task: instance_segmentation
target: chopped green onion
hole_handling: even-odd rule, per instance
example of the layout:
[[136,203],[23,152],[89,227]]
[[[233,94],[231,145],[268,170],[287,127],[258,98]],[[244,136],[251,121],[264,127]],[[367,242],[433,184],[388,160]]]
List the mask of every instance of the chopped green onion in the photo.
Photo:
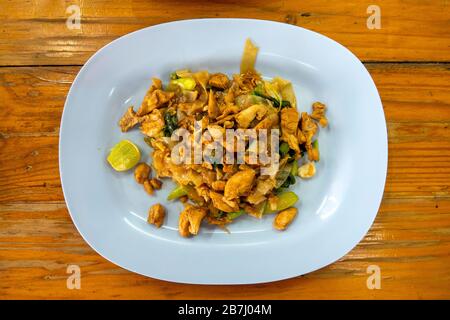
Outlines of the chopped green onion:
[[259,214],[262,215],[263,215],[266,210],[267,204],[268,201],[266,200],[262,202],[263,203],[258,204],[256,208]]
[[152,138],[151,138],[147,136],[144,137],[144,141],[148,146],[152,147]]
[[269,206],[266,207],[265,214],[284,210],[295,205],[295,203],[299,200],[298,195],[291,191],[287,191],[289,192],[284,192],[277,195],[277,197],[278,197],[276,210],[272,211]]
[[265,95],[265,92],[263,83],[258,83],[255,88],[253,92],[256,95],[262,97]]
[[264,87],[266,94],[272,98],[274,102],[274,106],[278,108],[281,106],[282,102],[282,98],[279,92],[278,91],[278,86],[273,83],[266,81],[264,81]]
[[196,81],[192,78],[188,77],[184,78],[178,78],[170,81],[171,84],[175,84],[180,86],[182,89],[187,90],[191,90],[195,89],[196,85]]
[[313,149],[317,150],[318,159],[316,160],[319,161],[320,159],[319,145],[318,140],[314,140],[316,141],[313,141],[312,145]]
[[295,157],[296,153],[295,150],[291,149],[289,149],[288,153],[290,157]]
[[232,220],[237,218],[243,214],[245,213],[245,211],[241,209],[242,210],[240,210],[236,212],[232,212],[227,214],[227,217]]
[[290,148],[289,149],[289,145],[285,142],[281,143],[281,144],[279,148],[279,150],[282,156],[283,156],[288,153]]
[[273,103],[274,107],[279,108],[280,104],[279,101],[272,97],[258,92],[256,91],[254,91],[253,94],[255,95],[271,101]]
[[288,188],[290,185],[295,184],[296,180],[295,181],[295,176],[294,176],[291,174],[289,174],[287,178],[283,184],[280,186],[283,188]]
[[167,198],[167,200],[172,200],[180,198],[182,196],[187,195],[187,190],[182,186],[178,186],[172,190],[169,194]]
[[294,159],[291,171],[291,174],[295,176],[298,174],[298,162],[295,160]]
[[266,94],[266,91],[263,83],[259,83],[255,88],[252,94],[271,101],[276,108],[278,108],[280,105],[279,101],[275,98],[271,96]]
[[280,188],[285,182],[288,178],[290,174],[292,166],[292,163],[288,163],[280,169],[279,170],[275,176],[275,188]]
[[213,217],[219,219],[223,217],[226,213],[224,211],[220,210],[219,210],[216,212],[211,214],[212,216]]
[[169,112],[165,112],[164,116],[165,124],[164,131],[163,129],[165,137],[170,137],[173,133],[178,127],[178,123],[177,114],[175,113]]
[[267,89],[263,83],[259,83],[255,88],[252,93],[254,95],[271,101],[276,108],[292,107],[291,102],[287,100],[281,100],[281,97],[279,93],[273,88],[271,84],[266,82],[267,85],[269,90],[267,90]]
[[287,107],[291,107],[292,106],[290,102],[291,101],[283,100],[281,104],[281,108]]

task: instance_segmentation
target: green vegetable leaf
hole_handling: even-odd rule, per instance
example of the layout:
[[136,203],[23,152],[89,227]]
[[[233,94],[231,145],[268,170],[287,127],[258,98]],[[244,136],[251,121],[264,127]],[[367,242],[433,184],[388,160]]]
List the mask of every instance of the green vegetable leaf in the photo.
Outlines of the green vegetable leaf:
[[289,174],[287,178],[283,184],[280,186],[283,188],[288,188],[290,185],[295,184],[296,180],[295,181],[295,176],[294,176],[291,174]]
[[283,100],[281,104],[281,108],[288,107],[292,107],[291,103],[288,101],[287,100]]
[[164,115],[165,126],[163,131],[165,136],[169,138],[178,127],[178,121],[177,116],[175,112],[171,112],[167,111]]
[[282,142],[280,146],[279,147],[279,151],[282,156],[286,155],[289,151],[289,146],[286,142]]

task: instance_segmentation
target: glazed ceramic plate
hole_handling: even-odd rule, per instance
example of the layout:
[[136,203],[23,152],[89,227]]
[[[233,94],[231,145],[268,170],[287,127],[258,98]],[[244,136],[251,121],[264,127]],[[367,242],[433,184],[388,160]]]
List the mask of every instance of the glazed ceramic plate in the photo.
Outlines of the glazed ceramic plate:
[[[387,167],[387,134],[382,105],[376,88],[367,70],[350,51],[327,37],[298,27],[269,21],[234,19],[204,19],[172,22],[143,29],[117,39],[94,54],[80,71],[71,88],[64,108],[60,133],[60,172],[65,198],[73,221],[83,238],[103,257],[124,268],[146,276],[175,282],[205,284],[245,284],[267,282],[293,277],[319,269],[341,258],[363,238],[376,216],[383,193]],[[311,180],[298,182],[293,189],[299,196],[299,215],[285,232],[275,231],[272,226],[273,214],[260,220],[245,216],[229,226],[230,234],[205,224],[198,236],[186,239],[179,236],[176,223],[182,206],[179,202],[171,203],[165,199],[174,184],[164,180],[164,188],[151,197],[134,181],[133,172],[115,172],[105,161],[110,148],[122,139],[129,139],[138,145],[145,161],[149,161],[149,149],[138,129],[123,134],[116,123],[129,105],[139,106],[154,75],[166,81],[173,70],[184,68],[231,74],[238,72],[244,43],[248,37],[260,48],[256,67],[265,77],[279,76],[293,81],[300,111],[310,111],[313,101],[323,101],[328,107],[329,127],[319,132],[321,159],[317,166],[317,175]],[[158,229],[146,222],[149,206],[159,202],[168,210],[168,216],[162,228]]]

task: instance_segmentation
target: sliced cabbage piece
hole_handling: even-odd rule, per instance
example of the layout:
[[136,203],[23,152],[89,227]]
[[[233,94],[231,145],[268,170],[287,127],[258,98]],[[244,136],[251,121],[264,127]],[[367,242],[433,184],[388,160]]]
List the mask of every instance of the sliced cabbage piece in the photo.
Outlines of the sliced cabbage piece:
[[277,87],[281,95],[282,101],[283,101],[281,105],[285,105],[285,101],[289,102],[290,106],[296,108],[296,98],[292,83],[289,81],[279,77],[275,77],[271,81],[273,85]]
[[249,71],[255,71],[255,65],[259,48],[257,47],[252,43],[250,39],[247,39],[245,43],[244,50],[241,61],[240,69],[240,73],[243,74]]

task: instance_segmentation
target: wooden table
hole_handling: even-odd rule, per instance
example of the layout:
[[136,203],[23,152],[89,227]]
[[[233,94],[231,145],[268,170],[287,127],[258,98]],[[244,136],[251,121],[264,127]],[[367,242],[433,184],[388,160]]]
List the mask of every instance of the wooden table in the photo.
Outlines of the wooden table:
[[[348,1],[338,4],[331,1],[265,1],[253,0],[231,1],[158,1],[148,0],[32,1],[0,0],[0,298],[120,298],[180,299],[191,298],[322,299],[450,298],[450,121],[450,1]],[[389,131],[389,166],[384,198],[375,223],[360,244],[338,262],[308,275],[274,283],[239,286],[203,286],[178,284],[155,280],[131,273],[106,261],[85,243],[73,225],[64,202],[58,170],[58,136],[61,114],[68,89],[81,66],[96,50],[117,37],[144,27],[172,20],[206,17],[241,17],[274,20],[301,26],[324,34],[348,47],[363,61],[374,79],[382,98]],[[67,265],[78,264],[82,273],[80,290],[70,290],[66,288]],[[369,290],[366,285],[367,267],[375,264],[381,269],[381,289]],[[77,4],[81,10],[81,29],[66,28],[67,6]],[[369,29],[366,22],[368,17],[367,7],[375,3],[381,10],[381,29]]]

